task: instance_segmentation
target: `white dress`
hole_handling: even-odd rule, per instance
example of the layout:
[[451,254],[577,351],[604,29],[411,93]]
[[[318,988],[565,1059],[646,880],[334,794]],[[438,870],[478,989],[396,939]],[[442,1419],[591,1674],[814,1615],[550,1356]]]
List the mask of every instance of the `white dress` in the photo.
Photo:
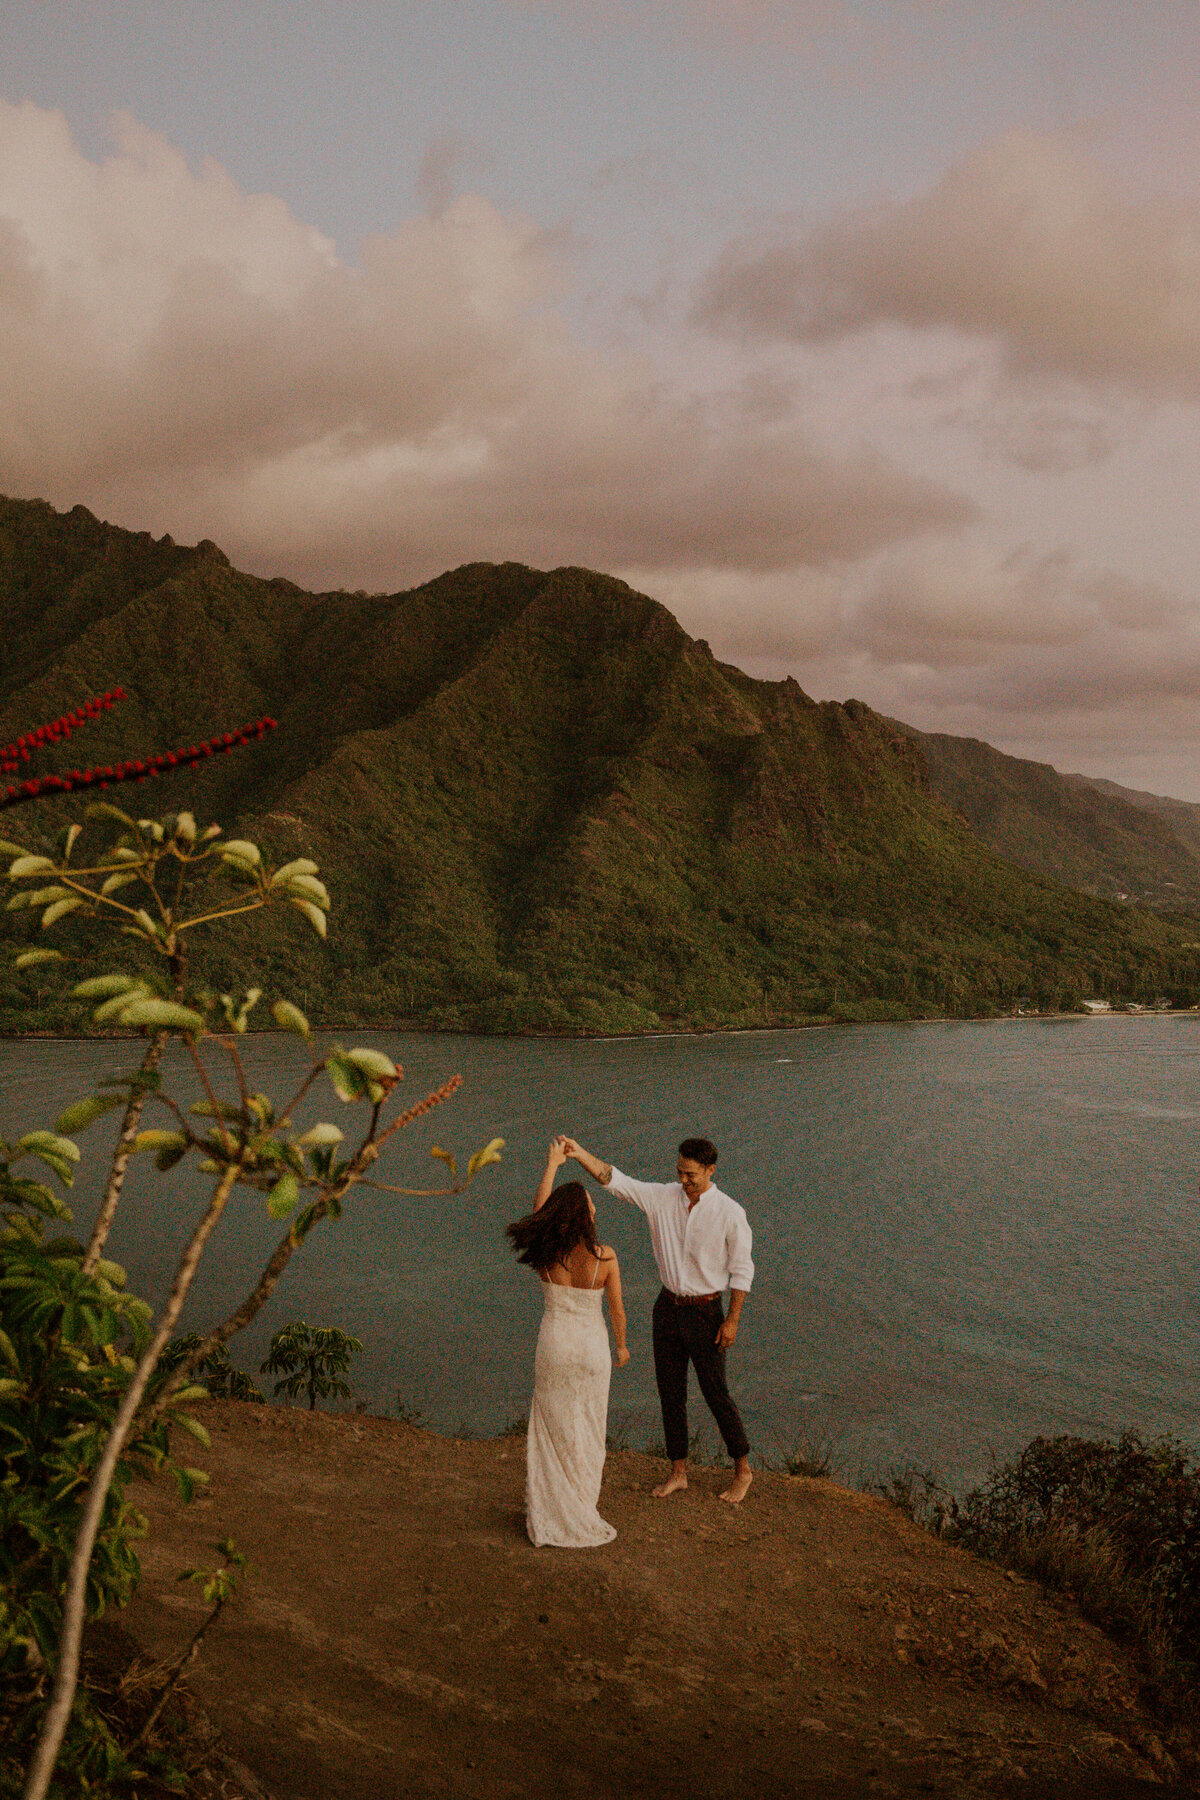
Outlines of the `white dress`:
[[545,1281],[543,1285],[544,1311],[535,1354],[535,1384],[528,1426],[526,1509],[528,1535],[535,1546],[588,1547],[610,1542],[617,1533],[597,1512],[606,1448],[606,1424],[611,1362],[608,1332],[602,1310],[603,1288],[580,1289]]

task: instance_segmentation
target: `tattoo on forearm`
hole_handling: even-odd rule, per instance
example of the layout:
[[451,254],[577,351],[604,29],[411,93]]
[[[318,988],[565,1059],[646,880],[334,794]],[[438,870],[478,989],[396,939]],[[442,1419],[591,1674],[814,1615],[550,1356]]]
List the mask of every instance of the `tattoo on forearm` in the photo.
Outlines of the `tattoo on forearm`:
[[597,1172],[597,1179],[602,1186],[607,1186],[611,1181],[613,1172],[611,1163],[600,1163]]

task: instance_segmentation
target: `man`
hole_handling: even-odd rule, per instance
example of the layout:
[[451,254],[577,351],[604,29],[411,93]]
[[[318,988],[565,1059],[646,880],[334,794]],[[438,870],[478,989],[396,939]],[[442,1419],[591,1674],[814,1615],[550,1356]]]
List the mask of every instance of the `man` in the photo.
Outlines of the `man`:
[[[720,1498],[733,1504],[743,1501],[752,1483],[748,1440],[726,1382],[725,1353],[736,1340],[741,1310],[753,1279],[752,1238],[745,1212],[712,1181],[719,1153],[707,1138],[689,1138],[680,1143],[674,1184],[635,1181],[564,1136],[563,1148],[607,1191],[638,1206],[647,1216],[656,1264],[663,1286],[653,1311],[653,1351],[671,1475],[653,1494],[664,1498],[688,1486],[687,1372],[689,1360],[735,1467],[734,1480]],[[722,1300],[725,1289],[730,1288],[729,1316],[724,1315]]]

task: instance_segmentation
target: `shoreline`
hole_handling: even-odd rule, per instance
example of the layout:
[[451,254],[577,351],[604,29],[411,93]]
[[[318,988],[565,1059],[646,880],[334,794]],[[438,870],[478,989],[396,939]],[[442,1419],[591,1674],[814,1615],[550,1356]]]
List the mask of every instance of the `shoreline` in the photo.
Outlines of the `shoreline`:
[[[580,1031],[506,1032],[480,1032],[409,1023],[313,1026],[314,1035],[326,1036],[350,1032],[392,1036],[530,1042],[642,1042],[676,1038],[740,1037],[818,1031],[911,1028],[933,1025],[998,1025],[1055,1022],[1133,1021],[1160,1018],[1186,1019],[1200,1016],[1199,1005],[1190,1007],[1113,1008],[1104,1012],[1032,1012],[959,1015],[927,1015],[902,1019],[860,1021],[818,1017],[801,1024],[703,1027],[699,1026],[626,1033]],[[56,1031],[0,1031],[0,1043],[43,1042],[80,1043],[141,1041],[141,1031],[54,1032]],[[274,1027],[246,1032],[247,1039],[284,1038],[295,1035]],[[228,1033],[212,1033],[216,1037],[233,1036]]]

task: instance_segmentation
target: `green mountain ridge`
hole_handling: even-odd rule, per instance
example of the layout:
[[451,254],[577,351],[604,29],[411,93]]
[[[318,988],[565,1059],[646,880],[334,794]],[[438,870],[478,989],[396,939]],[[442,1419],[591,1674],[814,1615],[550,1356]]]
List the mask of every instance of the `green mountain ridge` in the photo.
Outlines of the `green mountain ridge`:
[[[815,704],[794,682],[757,682],[691,640],[664,606],[590,570],[471,564],[404,594],[318,594],[237,572],[212,543],[186,549],[35,502],[0,501],[0,743],[118,684],[130,699],[37,761],[37,772],[118,760],[200,740],[270,712],[279,728],[258,744],[127,793],[136,812],[188,806],[282,859],[309,854],[320,863],[335,899],[328,947],[272,913],[247,937],[232,930],[214,964],[228,980],[258,972],[325,1022],[503,1031],[634,1031],[978,1012],[1015,1003],[1068,1007],[1087,995],[1191,1001],[1200,989],[1182,930],[1162,917],[1065,889],[994,854],[934,790],[920,742],[859,702]],[[61,1027],[76,1017],[36,976],[0,972],[0,1028]],[[65,799],[6,813],[4,835],[33,842],[82,809]],[[32,929],[19,914],[2,927],[13,942]]]
[[919,732],[900,725],[919,744],[928,765],[932,790],[963,817],[975,835],[1005,859],[1086,893],[1160,909],[1200,906],[1200,806],[1139,792],[1100,779],[1060,773],[1047,764],[1012,757],[979,740]]

